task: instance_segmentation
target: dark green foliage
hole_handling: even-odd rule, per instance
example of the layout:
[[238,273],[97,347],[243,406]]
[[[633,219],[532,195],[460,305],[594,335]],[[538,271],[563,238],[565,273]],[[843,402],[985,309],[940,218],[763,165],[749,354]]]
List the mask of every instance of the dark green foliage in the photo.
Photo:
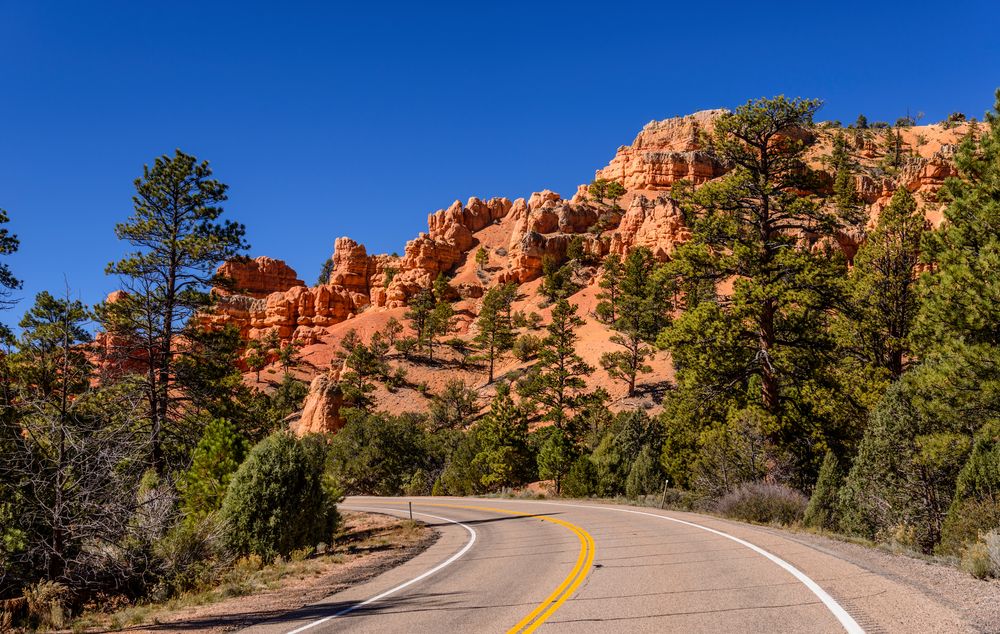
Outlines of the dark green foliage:
[[547,438],[540,448],[537,459],[539,476],[543,479],[552,479],[555,484],[555,491],[557,495],[561,493],[561,485],[563,477],[567,474],[576,457],[576,451],[571,441],[565,432],[557,427],[553,427],[547,434]]
[[480,409],[479,394],[470,388],[460,379],[453,379],[448,381],[441,392],[433,396],[430,407],[429,425],[435,430],[446,429],[463,429],[470,425],[478,414]]
[[268,560],[277,555],[286,556],[294,550],[332,540],[339,518],[336,507],[339,496],[325,476],[327,449],[325,439],[316,435],[299,439],[287,433],[278,432],[257,444],[232,478],[221,508],[221,517],[225,527],[226,542],[233,551],[240,554],[254,553]]
[[818,478],[808,505],[805,510],[803,522],[808,527],[832,531],[838,530],[839,526],[838,517],[838,495],[844,476],[837,458],[833,451],[828,451],[821,466]]
[[491,404],[490,411],[478,425],[479,451],[473,461],[474,466],[482,468],[485,472],[481,480],[483,485],[492,489],[517,486],[525,481],[532,471],[530,463],[532,459],[527,442],[528,432],[527,421],[522,411],[514,402],[510,394],[509,386],[501,383]]
[[954,497],[944,524],[941,549],[952,554],[957,553],[966,545],[975,541],[980,534],[1000,527],[1000,421],[992,420],[985,424],[976,436],[968,459],[957,478]]
[[568,410],[573,409],[586,386],[584,378],[592,373],[593,369],[576,353],[575,346],[577,336],[575,331],[584,321],[576,315],[576,307],[563,299],[558,301],[552,311],[552,321],[547,327],[547,336],[543,339],[537,362],[518,384],[518,393],[528,400],[534,408],[542,408],[542,419],[553,422],[558,428],[563,425],[568,415]]
[[[8,308],[14,304],[10,299],[11,291],[22,288],[22,282],[15,276],[7,263],[0,261],[0,308]],[[17,252],[20,243],[18,237],[3,226],[9,222],[8,212],[0,208],[0,256],[8,256]]]
[[378,413],[351,418],[330,440],[330,473],[346,494],[385,495],[400,495],[419,468],[428,473],[434,471],[429,456],[428,443],[419,419],[408,416],[397,417]]
[[618,315],[610,324],[615,331],[610,340],[622,350],[604,353],[599,361],[611,378],[624,382],[628,389],[628,397],[635,394],[637,376],[653,370],[644,362],[653,355],[652,344],[665,326],[669,323],[668,314],[671,307],[670,288],[654,275],[656,264],[651,252],[642,246],[631,250],[622,267],[616,301],[619,310],[609,307],[602,312]]
[[581,455],[573,463],[562,482],[562,492],[563,497],[584,498],[592,496],[597,492],[598,482],[598,471],[589,455]]
[[181,501],[181,510],[189,522],[196,522],[220,508],[233,475],[245,457],[247,450],[246,441],[231,422],[218,418],[209,422],[202,437],[193,453],[191,466],[182,476],[178,484]]
[[[690,242],[677,250],[671,268],[679,278],[679,288],[707,299],[695,304],[686,300],[685,311],[658,339],[673,355],[680,387],[707,398],[724,399],[738,408],[759,404],[774,421],[766,432],[774,442],[794,448],[802,475],[811,481],[825,444],[847,440],[854,431],[844,428],[856,419],[848,414],[832,419],[827,413],[847,412],[850,408],[834,403],[830,372],[836,360],[833,338],[829,335],[828,320],[839,294],[839,282],[845,270],[843,261],[827,250],[811,248],[800,236],[828,237],[848,220],[837,209],[817,204],[814,196],[802,196],[800,192],[814,190],[816,183],[802,162],[807,147],[801,130],[810,128],[818,101],[792,100],[781,97],[750,102],[718,120],[714,145],[719,155],[735,169],[695,190],[674,187],[693,235]],[[717,301],[700,285],[734,279],[732,293],[723,301]]]
[[642,449],[631,466],[625,485],[625,493],[627,497],[634,499],[660,491],[664,482],[663,474],[657,460],[656,451],[652,445],[646,444]]
[[576,262],[572,260],[562,264],[559,259],[547,255],[542,258],[543,276],[543,282],[540,288],[541,293],[551,302],[568,297],[574,294],[578,289],[573,280]]
[[841,347],[862,364],[888,372],[891,377],[899,378],[911,355],[909,337],[919,306],[914,270],[919,261],[920,243],[925,230],[925,221],[913,198],[905,188],[899,188],[888,205],[880,214],[876,226],[853,260],[855,265],[848,278],[848,307],[838,325]]
[[328,258],[323,264],[320,272],[318,276],[317,283],[321,285],[327,284],[332,273],[334,266],[332,258]]
[[654,472],[662,487],[661,469],[654,459],[661,453],[663,439],[662,430],[658,421],[649,418],[644,412],[636,410],[619,413],[594,450],[591,458],[597,469],[597,493],[602,496],[609,497],[626,494],[629,477],[635,463],[639,461],[640,454],[647,452],[649,460],[643,459],[647,463],[636,475],[637,479],[632,485],[641,491],[653,478],[650,474]]
[[617,200],[625,194],[625,188],[618,182],[605,179],[596,179],[588,186],[588,192],[595,202],[601,203],[605,199],[610,199],[613,206],[617,206]]
[[951,500],[957,475],[965,461],[971,443],[967,436],[920,411],[914,400],[912,389],[905,383],[895,383],[875,410],[840,494],[841,525],[847,531],[873,539],[887,539],[900,527],[914,531],[914,545],[929,553],[939,540],[943,521]]
[[618,303],[623,272],[621,258],[616,254],[610,254],[605,257],[602,267],[602,276],[599,284],[603,291],[598,294],[599,303],[596,308],[596,313],[599,318],[606,323],[614,323],[618,316]]

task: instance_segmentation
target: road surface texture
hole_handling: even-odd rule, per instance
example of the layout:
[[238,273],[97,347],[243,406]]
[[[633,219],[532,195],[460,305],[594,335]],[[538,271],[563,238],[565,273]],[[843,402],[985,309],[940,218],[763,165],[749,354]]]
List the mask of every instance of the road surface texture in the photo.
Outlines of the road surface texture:
[[407,516],[411,502],[414,518],[436,527],[442,537],[424,553],[368,582],[336,594],[316,604],[245,630],[253,634],[317,634],[329,632],[430,632],[452,634],[467,632],[609,632],[953,632],[971,629],[956,610],[909,583],[876,573],[788,533],[700,515],[643,508],[577,502],[455,498],[351,498],[344,501],[343,508]]

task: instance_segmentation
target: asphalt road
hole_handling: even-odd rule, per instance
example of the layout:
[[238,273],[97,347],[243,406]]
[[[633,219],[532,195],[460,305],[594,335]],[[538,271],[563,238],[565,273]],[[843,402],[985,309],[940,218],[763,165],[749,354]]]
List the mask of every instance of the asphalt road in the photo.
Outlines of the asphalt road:
[[442,537],[424,553],[374,579],[283,617],[245,630],[254,634],[317,634],[329,632],[530,632],[537,628],[555,632],[900,632],[954,631],[953,618],[912,587],[878,575],[795,538],[793,534],[698,515],[624,506],[562,502],[459,498],[352,498],[343,503],[345,509],[383,512],[406,517],[411,501],[415,518],[437,527]]

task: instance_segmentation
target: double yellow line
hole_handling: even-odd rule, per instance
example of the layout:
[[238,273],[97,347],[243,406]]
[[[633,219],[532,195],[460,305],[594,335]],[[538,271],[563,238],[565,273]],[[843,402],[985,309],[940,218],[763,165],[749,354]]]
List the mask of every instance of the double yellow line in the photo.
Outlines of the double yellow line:
[[556,524],[568,529],[576,535],[580,542],[580,549],[576,563],[570,573],[550,595],[508,631],[508,634],[533,632],[543,623],[571,596],[587,577],[592,566],[595,554],[595,547],[593,539],[587,531],[576,525],[561,519],[491,507],[426,503],[421,502],[421,505],[486,511],[515,516],[536,517],[541,520]]

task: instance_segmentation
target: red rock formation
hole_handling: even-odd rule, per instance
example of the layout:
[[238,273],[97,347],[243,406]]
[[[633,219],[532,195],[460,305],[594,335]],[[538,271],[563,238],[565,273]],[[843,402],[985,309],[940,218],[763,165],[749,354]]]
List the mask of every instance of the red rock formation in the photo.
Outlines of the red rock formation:
[[342,428],[345,422],[340,415],[340,409],[343,402],[342,394],[335,374],[321,374],[314,378],[304,402],[302,414],[291,426],[292,431],[300,436],[312,433],[330,433],[335,432]]
[[690,234],[684,223],[680,209],[669,199],[663,196],[651,201],[644,196],[637,196],[632,199],[628,209],[622,217],[617,229],[612,235],[609,251],[624,256],[634,247],[645,247],[650,249],[656,258],[664,260],[669,256],[677,245],[689,239]]
[[227,261],[217,269],[217,276],[230,279],[234,287],[230,290],[218,288],[214,291],[221,295],[238,294],[262,299],[274,292],[283,292],[293,287],[305,286],[304,282],[297,278],[296,272],[283,261],[264,256],[253,259],[243,258]]
[[706,150],[705,136],[712,132],[714,119],[727,111],[723,110],[707,110],[683,117],[651,122],[644,127],[631,146],[621,146],[609,165],[596,172],[596,178],[618,181],[628,190],[669,190],[676,181],[683,179],[699,184],[721,175],[727,170]]

